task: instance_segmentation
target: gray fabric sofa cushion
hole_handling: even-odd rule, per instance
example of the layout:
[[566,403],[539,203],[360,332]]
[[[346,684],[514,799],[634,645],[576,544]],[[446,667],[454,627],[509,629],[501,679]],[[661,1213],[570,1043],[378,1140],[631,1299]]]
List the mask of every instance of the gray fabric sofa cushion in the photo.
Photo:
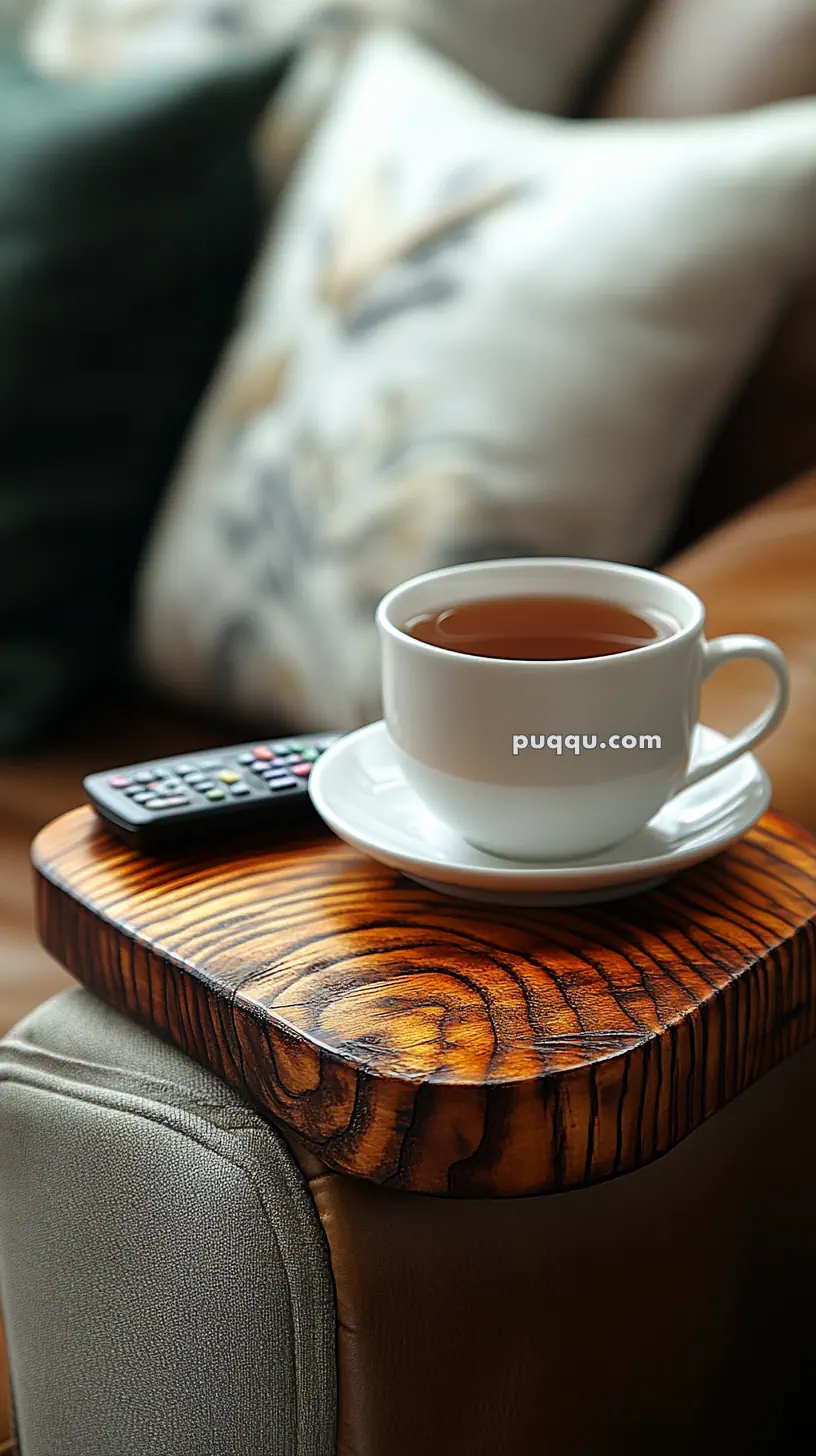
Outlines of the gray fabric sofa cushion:
[[335,1452],[336,1398],[334,1293],[327,1247],[306,1183],[281,1137],[222,1083],[79,988],[58,996],[23,1021],[0,1046],[0,1289],[7,1325],[21,1456],[314,1456]]

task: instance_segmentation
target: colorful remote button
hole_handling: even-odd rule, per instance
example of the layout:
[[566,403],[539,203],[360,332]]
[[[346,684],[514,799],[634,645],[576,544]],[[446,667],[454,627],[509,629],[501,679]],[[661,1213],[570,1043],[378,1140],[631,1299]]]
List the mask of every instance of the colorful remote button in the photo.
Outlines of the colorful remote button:
[[[313,765],[340,735],[323,733],[256,743],[245,743],[184,758],[128,765],[87,776],[83,782],[89,799],[108,829],[133,847],[153,854],[184,840],[188,835],[197,849],[210,833],[214,837],[258,826],[266,831],[292,822],[292,815],[311,809],[307,782]],[[253,786],[266,787],[267,793],[255,793]],[[277,810],[271,799],[283,800]]]

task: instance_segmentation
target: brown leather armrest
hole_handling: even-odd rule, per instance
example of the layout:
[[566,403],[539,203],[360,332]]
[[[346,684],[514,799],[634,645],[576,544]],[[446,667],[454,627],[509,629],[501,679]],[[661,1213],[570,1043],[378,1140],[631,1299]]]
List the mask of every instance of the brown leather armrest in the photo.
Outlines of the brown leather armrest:
[[586,1190],[544,1197],[467,1201],[397,1193],[327,1171],[310,1154],[300,1155],[330,1247],[338,1310],[339,1414],[337,1456],[655,1456],[779,1456],[802,1449],[798,1430],[809,1417],[815,1369],[812,1342],[800,1337],[816,1288],[812,1230],[816,1174],[809,1144],[816,1076],[814,1043],[709,1120],[665,1157],[638,1172]]
[[[792,686],[791,705],[785,722],[757,753],[773,779],[774,806],[810,827],[816,829],[816,472],[792,484],[719,529],[669,563],[664,571],[694,590],[706,604],[708,637],[737,632],[752,632],[771,638],[785,651],[790,665]],[[725,667],[704,687],[702,720],[729,734],[748,722],[766,702],[770,680],[764,667],[748,663]]]

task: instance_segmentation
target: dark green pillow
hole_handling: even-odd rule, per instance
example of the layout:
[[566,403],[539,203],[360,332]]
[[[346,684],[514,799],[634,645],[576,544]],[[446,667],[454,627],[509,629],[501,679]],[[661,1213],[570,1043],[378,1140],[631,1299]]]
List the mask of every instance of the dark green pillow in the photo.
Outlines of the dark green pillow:
[[54,81],[36,77],[7,47],[0,52],[0,751],[25,747],[57,728],[74,700],[103,691],[122,666],[133,571],[160,492],[168,479],[187,425],[224,343],[255,249],[262,217],[250,156],[252,127],[289,67],[289,52],[239,57],[207,70],[101,82]]

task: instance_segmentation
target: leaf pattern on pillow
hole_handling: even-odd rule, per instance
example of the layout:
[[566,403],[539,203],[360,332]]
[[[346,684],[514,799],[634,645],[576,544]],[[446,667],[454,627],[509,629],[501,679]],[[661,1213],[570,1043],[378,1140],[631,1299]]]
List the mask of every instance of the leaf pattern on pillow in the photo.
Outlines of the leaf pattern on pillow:
[[431,277],[414,283],[406,282],[401,288],[392,287],[385,297],[364,301],[346,315],[342,325],[344,334],[349,339],[359,338],[402,313],[425,307],[437,307],[457,296],[459,286],[453,277]]
[[429,214],[417,220],[402,220],[395,216],[390,191],[390,167],[381,165],[364,179],[352,197],[346,212],[329,232],[330,240],[318,285],[318,300],[342,319],[362,293],[380,280],[389,269],[412,258],[415,263],[438,258],[461,243],[476,220],[487,216],[519,193],[523,185],[516,181],[488,184],[452,198],[442,198]]
[[274,349],[265,344],[260,347],[245,350],[242,358],[235,363],[226,380],[220,401],[220,413],[229,431],[237,431],[260,413],[276,403],[282,390],[293,353],[289,348]]
[[479,220],[475,217],[461,220],[444,233],[421,239],[405,252],[401,261],[406,264],[425,266],[430,262],[439,259],[468,241],[475,233]]
[[378,676],[373,608],[386,589],[433,562],[440,549],[452,551],[465,522],[475,531],[484,491],[478,457],[463,440],[419,437],[419,402],[402,391],[382,391],[347,438],[329,448],[306,417],[290,434],[282,430],[273,449],[260,423],[246,427],[236,448],[229,503],[213,516],[212,529],[236,587],[230,608],[220,617],[210,657],[211,687],[250,707],[249,663],[264,658],[258,633],[274,643],[276,701],[293,722],[324,684],[334,703],[345,702],[345,721],[351,724],[369,717]]

